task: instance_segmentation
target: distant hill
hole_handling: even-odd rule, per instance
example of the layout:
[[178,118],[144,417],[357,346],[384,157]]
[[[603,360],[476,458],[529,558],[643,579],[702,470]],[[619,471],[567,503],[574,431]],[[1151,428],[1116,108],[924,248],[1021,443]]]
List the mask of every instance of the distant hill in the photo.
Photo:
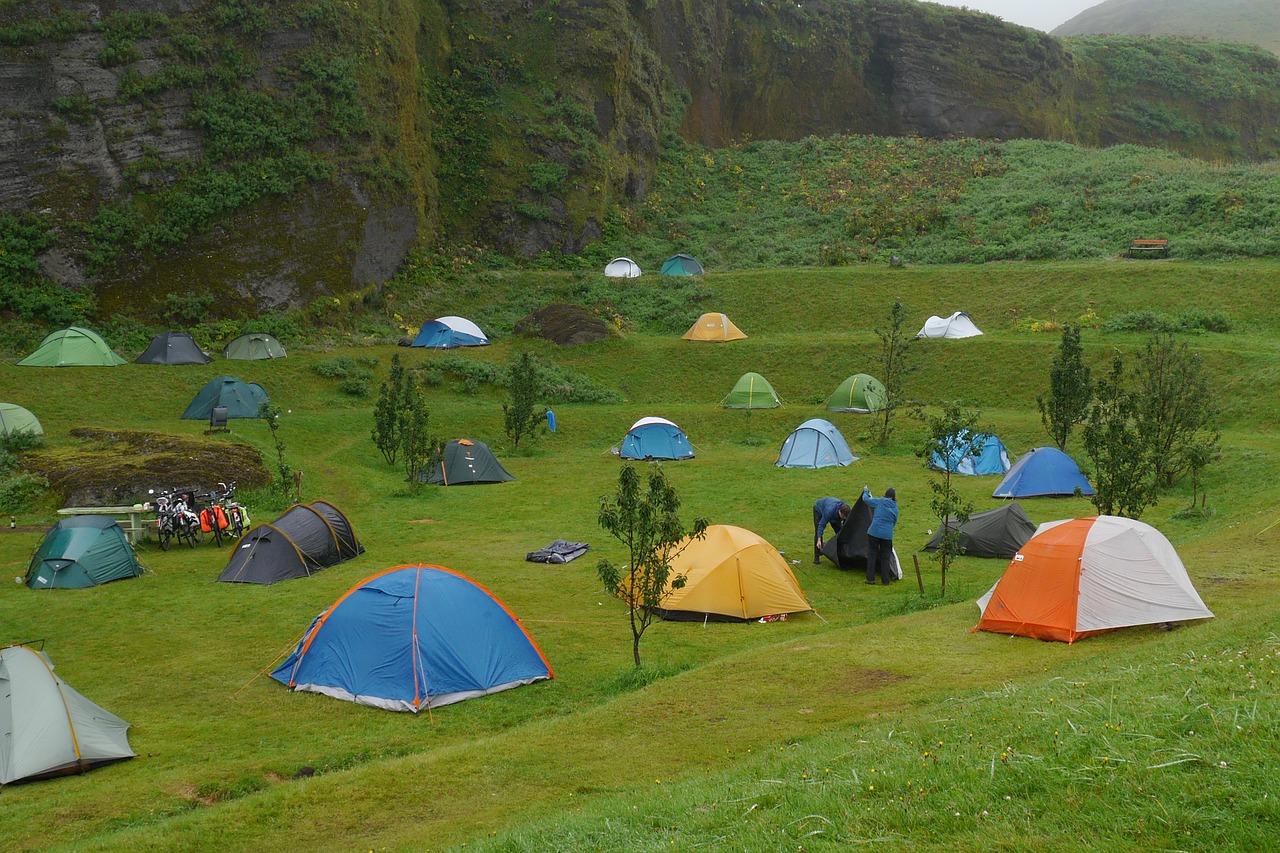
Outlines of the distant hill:
[[1138,35],[1164,35],[1198,37],[1256,45],[1280,54],[1280,4],[1274,0],[1107,0],[1086,10],[1053,30],[1051,34],[1060,37],[1095,34]]

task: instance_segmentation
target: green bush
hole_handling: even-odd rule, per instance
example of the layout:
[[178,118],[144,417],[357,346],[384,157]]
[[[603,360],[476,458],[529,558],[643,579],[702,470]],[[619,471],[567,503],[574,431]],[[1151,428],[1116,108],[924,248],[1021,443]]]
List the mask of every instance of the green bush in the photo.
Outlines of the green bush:
[[347,356],[319,361],[312,365],[312,371],[318,375],[327,378],[338,378],[347,377],[356,366],[356,360]]
[[25,511],[48,489],[49,484],[46,478],[37,474],[20,473],[0,479],[0,513],[13,513]]
[[342,380],[338,386],[338,391],[351,396],[361,398],[368,397],[371,393],[371,385],[372,375],[367,371],[359,370]]

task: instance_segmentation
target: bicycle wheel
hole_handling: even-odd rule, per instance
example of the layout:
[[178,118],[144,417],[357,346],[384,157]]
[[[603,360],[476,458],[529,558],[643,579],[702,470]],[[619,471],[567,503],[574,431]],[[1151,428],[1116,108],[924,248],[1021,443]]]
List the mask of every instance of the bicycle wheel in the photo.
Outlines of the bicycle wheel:
[[185,535],[187,543],[190,548],[195,548],[197,543],[197,538],[196,534],[200,531],[198,524],[192,525],[188,523],[183,525],[183,534]]
[[173,531],[169,525],[162,523],[158,526],[157,533],[159,545],[162,551],[168,551],[170,547]]
[[216,546],[220,548],[222,543],[223,533],[216,515],[212,516],[211,530],[212,538]]
[[243,521],[241,512],[239,508],[234,507],[229,510],[229,520],[230,524],[228,529],[235,540],[238,540],[243,534]]

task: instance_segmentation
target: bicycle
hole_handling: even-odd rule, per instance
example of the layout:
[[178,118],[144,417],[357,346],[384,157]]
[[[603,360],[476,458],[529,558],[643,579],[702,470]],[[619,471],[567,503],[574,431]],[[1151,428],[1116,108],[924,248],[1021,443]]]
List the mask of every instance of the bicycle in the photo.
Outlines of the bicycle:
[[237,541],[242,537],[249,520],[247,508],[241,503],[235,500],[236,484],[233,480],[230,484],[219,482],[218,489],[214,493],[219,495],[219,502],[226,512],[227,520],[226,534]]
[[175,537],[180,543],[185,540],[188,547],[195,548],[197,542],[203,541],[204,535],[198,514],[192,509],[195,499],[194,493],[188,491],[177,495],[177,499],[172,501],[173,510],[176,517]]
[[157,534],[158,542],[162,551],[168,551],[172,540],[177,532],[178,520],[173,506],[171,493],[162,491],[158,496],[154,490],[149,490],[148,494],[155,496],[155,504],[153,508],[149,503],[146,508],[155,510],[157,514]]
[[206,495],[200,496],[208,500],[206,508],[200,512],[201,529],[212,534],[213,541],[217,547],[221,546],[224,533],[229,536],[234,535],[229,512],[225,502],[228,496],[225,484],[219,483],[222,489],[214,489]]

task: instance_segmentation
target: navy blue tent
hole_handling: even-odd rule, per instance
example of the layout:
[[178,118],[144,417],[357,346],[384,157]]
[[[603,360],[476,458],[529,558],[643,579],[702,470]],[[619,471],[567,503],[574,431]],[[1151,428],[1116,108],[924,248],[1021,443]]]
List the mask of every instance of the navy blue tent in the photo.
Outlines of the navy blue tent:
[[415,347],[444,348],[451,348],[467,346],[484,346],[489,344],[488,338],[474,322],[458,316],[446,316],[424,323],[411,345]]
[[[1011,466],[1006,448],[999,438],[989,433],[976,436],[977,444],[971,444],[968,430],[962,430],[948,439],[946,453],[933,453],[929,467],[939,470],[949,470],[954,473],[966,475],[978,475],[1001,474],[1008,472]],[[976,452],[968,452],[976,448]]]
[[693,458],[694,454],[692,447],[685,433],[674,423],[666,419],[655,417],[646,417],[637,421],[628,432],[621,445],[619,454],[622,458],[645,460],[677,460]]
[[289,658],[271,674],[293,690],[308,691],[388,710],[416,712],[554,677],[545,656],[518,620],[491,592],[465,576],[437,565],[406,565],[385,570],[356,584],[314,620]]
[[995,498],[1014,498],[1044,496],[1071,496],[1079,489],[1081,495],[1090,496],[1095,493],[1087,478],[1081,473],[1077,465],[1068,455],[1054,447],[1038,447],[1029,451],[1015,462],[992,494]]
[[846,466],[857,460],[838,428],[825,419],[815,418],[804,422],[789,435],[782,446],[776,466],[791,468],[816,468],[832,466]]

